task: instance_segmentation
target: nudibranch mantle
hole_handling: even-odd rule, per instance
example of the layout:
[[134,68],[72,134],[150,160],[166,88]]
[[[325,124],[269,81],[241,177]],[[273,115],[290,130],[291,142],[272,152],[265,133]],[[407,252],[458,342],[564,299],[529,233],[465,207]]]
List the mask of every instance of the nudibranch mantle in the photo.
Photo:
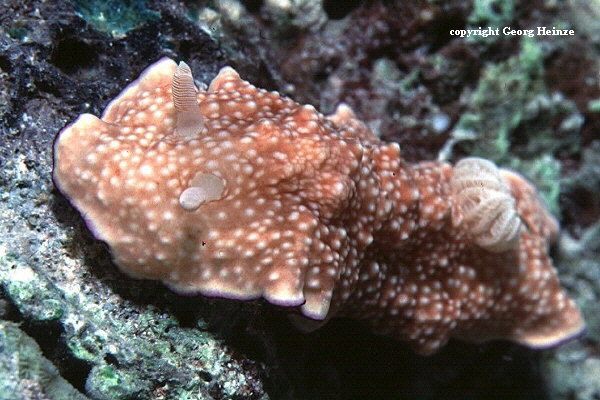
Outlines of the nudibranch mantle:
[[108,244],[115,263],[132,277],[161,280],[175,291],[244,300],[259,298],[297,310],[294,320],[304,327],[316,326],[337,315],[362,320],[376,332],[403,339],[423,354],[437,351],[450,337],[479,342],[501,337],[534,347],[549,347],[579,334],[584,325],[579,309],[561,288],[547,250],[559,227],[540,202],[533,186],[518,174],[497,167],[491,162],[476,158],[464,159],[454,166],[440,162],[406,163],[397,144],[382,142],[342,103],[332,115],[324,116],[312,107],[250,85],[232,67],[223,68],[205,91],[197,89],[188,65],[164,58],[149,67],[108,106],[100,119],[85,113],[59,133],[54,150],[54,181],[60,190],[82,214],[94,235]]

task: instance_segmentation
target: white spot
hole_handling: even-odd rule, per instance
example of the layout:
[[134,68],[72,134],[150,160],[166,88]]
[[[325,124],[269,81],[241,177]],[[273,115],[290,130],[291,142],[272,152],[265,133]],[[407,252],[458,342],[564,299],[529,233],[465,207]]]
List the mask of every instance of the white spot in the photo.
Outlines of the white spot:
[[153,169],[150,165],[146,164],[145,164],[140,167],[140,171],[141,175],[146,177],[150,177],[154,174],[154,170]]
[[275,271],[275,272],[270,273],[268,277],[269,280],[274,281],[280,278],[280,276],[279,272]]

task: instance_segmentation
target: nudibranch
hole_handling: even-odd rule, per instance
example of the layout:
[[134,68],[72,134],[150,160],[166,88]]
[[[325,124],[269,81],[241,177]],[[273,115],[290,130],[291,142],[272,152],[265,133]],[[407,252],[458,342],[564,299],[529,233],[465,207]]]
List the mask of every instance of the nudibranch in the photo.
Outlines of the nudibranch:
[[555,345],[580,333],[585,325],[577,307],[561,288],[548,253],[549,243],[557,236],[558,224],[543,207],[533,186],[521,176],[480,158],[467,158],[453,165],[443,162],[406,163],[397,144],[382,142],[342,103],[332,115],[324,116],[312,107],[250,85],[232,68],[224,67],[205,90],[197,88],[188,65],[165,58],[152,65],[108,105],[101,119],[85,113],[59,133],[54,149],[54,182],[80,213],[95,236],[108,244],[115,263],[131,277],[160,280],[177,292],[244,300],[262,297],[271,303],[290,308],[296,322],[306,329],[317,327],[336,315],[363,320],[373,331],[407,341],[421,354],[433,353],[451,338],[479,342],[500,338],[539,348]]

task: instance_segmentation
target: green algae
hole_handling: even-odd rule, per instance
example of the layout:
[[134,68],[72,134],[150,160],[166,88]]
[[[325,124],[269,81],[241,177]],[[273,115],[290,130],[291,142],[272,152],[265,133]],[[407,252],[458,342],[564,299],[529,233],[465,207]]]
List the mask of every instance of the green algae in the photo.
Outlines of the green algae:
[[[153,393],[157,390],[172,399],[198,398],[198,394],[207,392],[209,383],[219,385],[223,398],[248,398],[248,379],[236,361],[225,352],[220,341],[201,329],[181,327],[176,318],[150,305],[137,306],[113,293],[107,287],[95,285],[93,291],[85,280],[86,268],[81,265],[82,260],[72,258],[65,253],[63,233],[58,239],[48,243],[47,255],[38,260],[35,269],[29,266],[30,258],[17,248],[24,241],[18,240],[0,243],[0,283],[11,303],[26,321],[51,321],[61,327],[61,348],[56,350],[83,362],[91,371],[82,377],[87,395],[95,399],[117,400],[153,398]],[[22,357],[16,343],[3,337],[0,326],[0,351],[6,353],[7,359]],[[1,379],[4,374],[0,371],[0,398],[21,400],[21,397],[3,397],[2,390],[8,393],[16,389]],[[36,353],[31,353],[35,363],[51,364]],[[34,385],[33,391],[43,384],[29,378],[28,384]],[[56,274],[62,276],[60,280],[51,279]],[[25,392],[24,388],[18,388],[17,392]],[[14,367],[0,366],[6,370]],[[66,398],[56,395],[56,399]],[[6,211],[0,206],[0,212]]]
[[47,284],[39,280],[35,272],[27,266],[15,267],[10,272],[11,279],[5,284],[5,290],[10,297],[19,303],[24,311],[31,316],[32,319],[39,321],[57,320],[63,315],[64,311],[60,300],[54,297],[52,291],[47,290]]
[[138,379],[134,379],[132,375],[118,370],[109,365],[95,366],[90,373],[87,380],[86,388],[89,394],[92,398],[109,400],[115,398],[123,399],[138,398],[146,391],[150,391],[151,387],[150,382],[144,382]]
[[600,113],[600,99],[597,99],[590,101],[587,106],[588,110],[589,111],[595,113]]
[[114,37],[119,38],[123,37],[127,32],[147,21],[158,19],[159,15],[158,13],[147,8],[144,0],[73,0],[72,3],[77,13],[98,30],[104,32],[108,33]]
[[549,93],[544,80],[544,51],[542,45],[534,39],[525,37],[521,42],[520,52],[503,62],[488,65],[483,69],[479,83],[469,98],[465,112],[458,121],[452,133],[452,139],[460,143],[460,147],[468,154],[490,159],[502,166],[512,168],[522,173],[538,187],[543,198],[554,215],[559,215],[558,197],[560,190],[559,182],[560,164],[555,158],[555,153],[572,154],[579,150],[579,135],[577,134],[583,123],[583,118],[577,111],[575,104],[558,93]]
[[[474,0],[472,11],[467,20],[467,29],[484,29],[489,28],[502,30],[502,28],[509,27],[514,17],[515,7],[515,0],[510,0],[506,1],[500,0]],[[485,44],[489,44],[502,37],[502,34],[495,36],[490,36],[486,37],[480,36],[469,36],[466,40],[467,42]]]
[[15,24],[15,25],[7,30],[8,35],[13,39],[20,40],[24,40],[27,36],[29,32],[28,31],[25,27],[21,26],[19,26]]
[[538,93],[542,91],[542,70],[541,49],[534,40],[523,40],[521,53],[502,63],[489,65],[484,68],[479,84],[470,98],[468,109],[461,117],[457,123],[453,135],[460,137],[477,137],[481,134],[481,139],[474,142],[471,150],[473,154],[481,157],[497,159],[508,155],[510,135],[523,119],[525,106],[533,93]]
[[505,166],[518,171],[522,171],[530,180],[536,183],[536,187],[544,204],[549,208],[550,212],[554,215],[559,215],[560,211],[558,203],[560,192],[560,180],[561,166],[559,161],[549,155],[542,155],[532,160],[523,160],[516,158],[511,158]]

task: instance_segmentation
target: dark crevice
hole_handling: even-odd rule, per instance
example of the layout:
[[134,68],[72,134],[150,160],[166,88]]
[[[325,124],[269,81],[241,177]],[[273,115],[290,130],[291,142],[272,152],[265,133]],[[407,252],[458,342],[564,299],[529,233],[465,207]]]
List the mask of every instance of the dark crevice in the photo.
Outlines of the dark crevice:
[[113,365],[118,368],[120,364],[118,360],[113,354],[109,353],[108,353],[104,356],[104,360],[107,364],[112,365]]
[[70,352],[65,341],[63,328],[59,321],[46,321],[42,322],[34,321],[26,321],[21,327],[27,334],[34,338],[42,350],[43,355],[47,358],[58,368],[60,375],[74,387],[81,392],[85,392],[85,382],[92,367],[87,363],[74,357]]
[[[299,333],[282,324],[270,324],[277,346],[266,351],[277,352],[270,355],[280,360],[284,372],[272,370],[266,376],[264,382],[267,392],[274,398],[285,398],[290,391],[303,398],[359,399],[374,398],[412,399],[417,398],[440,399],[476,399],[486,392],[487,398],[495,400],[529,398],[548,399],[538,370],[539,356],[534,352],[525,350],[508,342],[497,342],[479,346],[475,346],[453,341],[436,354],[429,356],[418,356],[404,343],[385,337],[374,335],[357,322],[343,319],[334,319],[322,328],[309,334]],[[294,382],[286,381],[288,376],[304,376],[303,380]],[[423,371],[431,371],[429,376],[423,375]],[[311,366],[310,372],[305,370],[307,364]]]
[[202,380],[206,382],[210,382],[214,380],[213,375],[206,371],[201,371],[197,373],[199,374],[198,375]]
[[60,321],[56,320],[48,321],[39,321],[26,319],[9,297],[5,297],[7,304],[5,308],[9,311],[5,313],[4,318],[20,324],[20,328],[29,336],[34,339],[39,346],[43,354],[58,370],[61,376],[80,392],[85,393],[85,383],[89,374],[91,367],[88,363],[73,356],[69,350],[65,340],[64,329]]
[[466,25],[466,21],[462,15],[458,13],[453,14],[447,14],[435,20],[430,26],[428,37],[434,38],[428,49],[428,54],[434,54],[453,40],[455,36],[450,35],[450,31],[454,29],[463,29]]
[[12,63],[11,63],[9,58],[5,55],[0,55],[0,70],[10,75],[13,71]]
[[260,10],[263,4],[263,0],[242,0],[242,3],[245,7],[248,12],[253,13],[258,13]]
[[226,343],[237,350],[241,354],[245,355],[245,358],[253,360],[265,360],[266,358],[267,350],[263,341],[258,337],[250,335],[243,331],[243,329],[238,328],[232,331],[235,332],[243,332],[227,336]]
[[336,20],[342,19],[361,6],[364,0],[349,0],[345,1],[333,0],[325,0],[323,4],[324,11],[325,11],[329,19]]
[[51,56],[51,62],[66,74],[72,74],[77,72],[81,69],[86,69],[91,67],[97,63],[97,51],[90,45],[76,38],[65,38],[58,43],[58,44],[54,49]]

